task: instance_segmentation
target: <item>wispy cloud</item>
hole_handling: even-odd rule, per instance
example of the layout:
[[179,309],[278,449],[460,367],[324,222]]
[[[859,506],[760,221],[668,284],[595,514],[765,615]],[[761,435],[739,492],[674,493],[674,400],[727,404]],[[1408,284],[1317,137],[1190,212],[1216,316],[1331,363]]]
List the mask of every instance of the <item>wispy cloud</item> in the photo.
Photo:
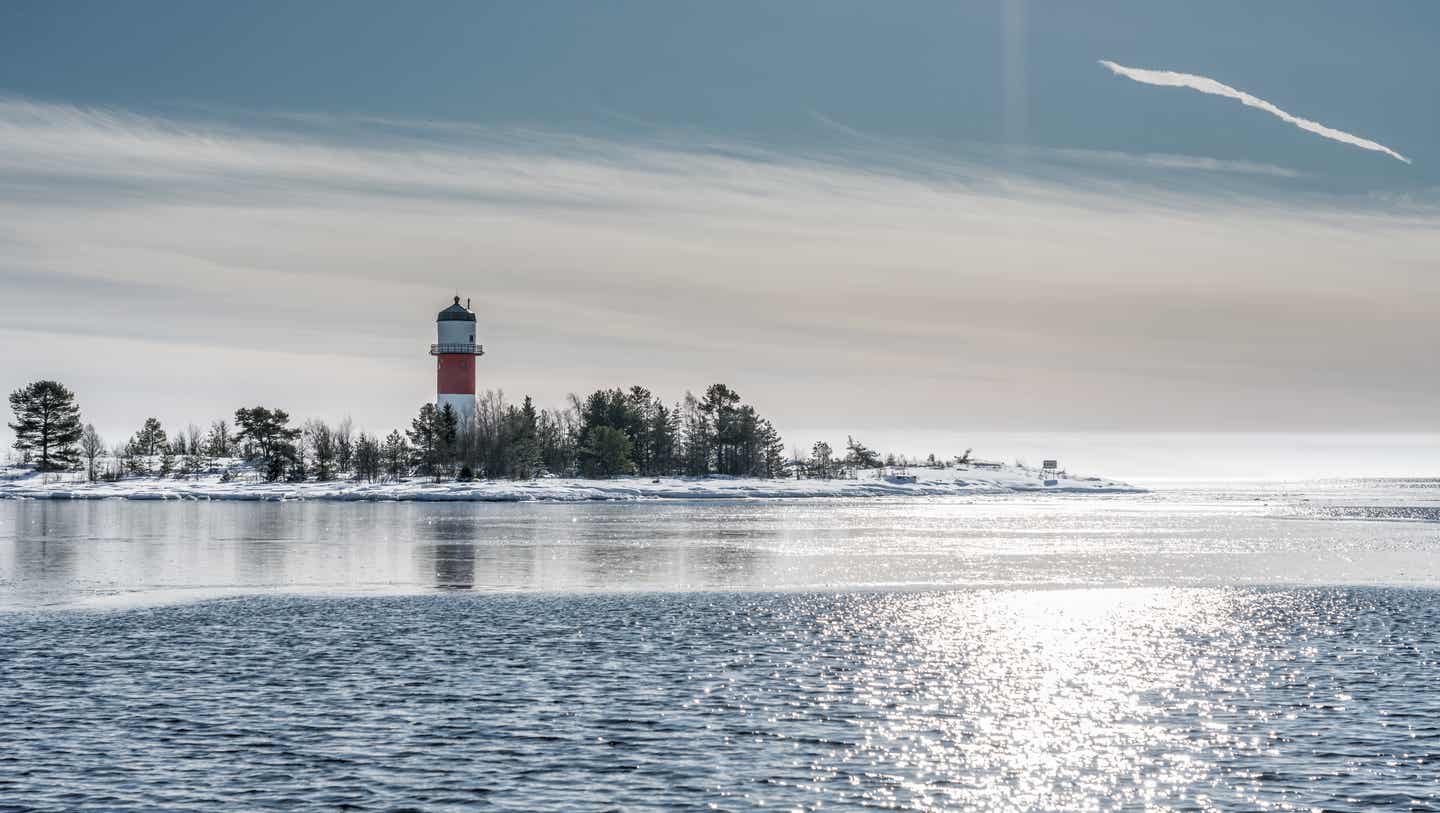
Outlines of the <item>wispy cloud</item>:
[[[1034,174],[1044,174],[1048,165],[1072,165],[1077,162],[1092,164],[1107,164],[1161,170],[1197,171],[1268,176],[1276,178],[1300,178],[1305,174],[1296,170],[1257,162],[1219,159],[1205,156],[1152,153],[1142,153],[1011,144],[1004,147],[1003,151],[991,150],[992,158],[1008,160],[1020,156],[1026,158],[1025,170]],[[852,143],[894,154],[898,145],[895,137],[866,132],[817,111],[809,111],[810,117],[827,131],[844,137]],[[919,165],[936,157],[935,147],[912,143],[899,150],[902,159],[892,160],[892,164],[902,166],[906,164]],[[1052,174],[1050,180],[1060,180]]]
[[1044,151],[1054,157],[1084,162],[1133,166],[1137,165],[1162,170],[1199,171],[1266,176],[1278,178],[1300,178],[1305,174],[1292,169],[1257,162],[1234,160],[1224,160],[1202,156],[1153,153],[1140,154],[1124,152],[1059,148],[1051,148]]
[[1235,99],[1245,105],[1265,111],[1302,129],[1342,143],[1386,154],[1407,164],[1411,163],[1410,159],[1379,143],[1293,115],[1264,100],[1204,76],[1170,71],[1152,70],[1127,67],[1107,60],[1098,60],[1101,64],[1116,74],[1144,84],[1173,87],[1185,87],[1209,94]]

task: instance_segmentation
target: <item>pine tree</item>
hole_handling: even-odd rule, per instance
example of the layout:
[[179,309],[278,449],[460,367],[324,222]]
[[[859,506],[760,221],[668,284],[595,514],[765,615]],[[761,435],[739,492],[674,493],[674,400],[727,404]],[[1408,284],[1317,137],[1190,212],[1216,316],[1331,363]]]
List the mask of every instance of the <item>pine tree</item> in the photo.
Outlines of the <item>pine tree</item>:
[[449,403],[438,410],[436,414],[435,433],[438,445],[437,446],[438,461],[442,468],[443,473],[453,473],[456,457],[456,451],[460,428],[461,420],[459,415]]
[[301,433],[301,429],[289,426],[289,414],[283,410],[257,407],[238,409],[235,414],[236,425],[239,429],[235,436],[235,441],[244,443],[252,449],[255,460],[261,464],[266,480],[273,482],[278,480],[286,473],[286,469],[299,461],[299,452],[295,443]]
[[398,430],[392,430],[383,445],[382,457],[386,475],[398,481],[406,471],[411,454],[411,450],[405,439]]
[[832,475],[832,459],[833,451],[831,446],[823,441],[816,441],[812,447],[812,469],[822,479],[830,479]]
[[735,420],[735,413],[740,401],[740,396],[726,385],[717,383],[708,387],[698,407],[705,419],[708,444],[712,449],[713,459],[713,470],[718,473],[730,475],[742,473],[736,447],[739,438]]
[[882,465],[881,459],[877,453],[855,440],[851,436],[847,436],[847,455],[844,461],[854,468],[860,469],[877,468]]
[[362,431],[354,442],[353,455],[353,467],[356,479],[373,482],[380,476],[382,465],[382,450],[379,441]]
[[[580,426],[578,441],[579,460],[582,468],[591,473],[612,474],[633,471],[639,455],[646,453],[645,447],[643,411],[637,407],[638,401],[649,397],[649,391],[636,386],[629,395],[621,389],[596,390],[579,406]],[[626,439],[623,465],[613,457],[621,447],[614,432]],[[602,456],[608,462],[600,463]]]
[[149,459],[139,454],[132,442],[128,442],[122,447],[121,462],[123,473],[130,476],[150,476]]
[[160,422],[157,418],[151,417],[146,419],[142,426],[132,437],[130,443],[135,454],[148,457],[160,454],[168,445],[167,435]]
[[410,419],[410,428],[405,430],[405,435],[410,441],[410,448],[417,471],[423,475],[431,475],[435,470],[435,404],[420,404],[420,413]]
[[586,474],[590,476],[609,477],[614,475],[632,473],[634,466],[631,458],[632,442],[623,430],[607,426],[602,426],[594,429],[587,439],[586,444],[581,450],[581,464]]
[[545,465],[539,435],[539,414],[535,408],[531,397],[527,395],[519,408],[511,407],[507,414],[507,456],[506,474],[517,479],[531,479],[539,475]]
[[72,467],[78,463],[76,444],[83,432],[79,417],[80,413],[72,391],[57,382],[47,380],[34,382],[10,394],[8,401],[17,421],[8,425],[17,438],[13,446],[28,460],[35,459],[37,471],[56,471]]
[[458,433],[458,419],[452,407],[448,404],[437,410],[434,404],[426,403],[421,408],[407,433],[413,448],[413,457],[420,473],[433,477],[437,482],[447,473],[453,460],[453,453]]
[[646,473],[661,475],[673,474],[677,467],[677,453],[679,429],[678,417],[680,409],[667,409],[660,399],[655,399],[649,417],[649,437],[652,445],[651,471]]
[[785,448],[783,440],[771,422],[767,419],[761,419],[758,428],[758,438],[761,450],[764,476],[768,478],[776,478],[783,477],[786,472]]
[[752,406],[742,405],[733,412],[730,430],[732,438],[731,474],[742,476],[764,476],[765,464],[760,432],[760,418]]
[[643,386],[635,385],[627,393],[624,405],[624,423],[621,427],[631,439],[633,447],[632,455],[635,466],[639,473],[649,475],[655,473],[655,455],[656,439],[653,432],[652,416],[654,405],[652,392]]

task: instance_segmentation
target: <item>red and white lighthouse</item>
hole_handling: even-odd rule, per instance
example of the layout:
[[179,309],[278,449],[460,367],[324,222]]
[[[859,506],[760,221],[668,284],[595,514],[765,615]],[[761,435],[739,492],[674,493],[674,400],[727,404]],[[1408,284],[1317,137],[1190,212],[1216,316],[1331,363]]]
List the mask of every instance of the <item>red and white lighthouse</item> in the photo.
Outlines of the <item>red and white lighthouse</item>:
[[456,296],[452,305],[439,312],[437,319],[437,343],[431,346],[430,353],[437,358],[437,407],[451,406],[461,421],[474,420],[476,400],[476,358],[484,353],[483,346],[476,343],[476,317],[468,307],[460,305],[460,297]]

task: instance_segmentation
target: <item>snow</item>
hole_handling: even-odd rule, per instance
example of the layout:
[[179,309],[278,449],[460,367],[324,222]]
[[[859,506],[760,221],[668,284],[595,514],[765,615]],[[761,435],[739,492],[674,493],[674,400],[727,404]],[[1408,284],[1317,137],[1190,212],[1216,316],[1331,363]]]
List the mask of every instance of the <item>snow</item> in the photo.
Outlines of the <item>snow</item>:
[[716,477],[625,477],[609,479],[545,478],[530,481],[486,480],[435,483],[423,478],[383,483],[359,483],[351,481],[288,483],[262,483],[249,476],[221,483],[219,473],[181,479],[150,477],[91,483],[74,473],[44,475],[17,469],[0,471],[0,499],[242,500],[247,501],[316,500],[349,501],[471,501],[496,502],[541,501],[571,502],[607,500],[904,497],[1021,493],[1141,493],[1144,489],[1108,479],[1061,474],[1048,486],[1035,470],[1003,465],[1000,469],[912,469],[913,483],[880,470],[860,471],[855,479],[776,479]]

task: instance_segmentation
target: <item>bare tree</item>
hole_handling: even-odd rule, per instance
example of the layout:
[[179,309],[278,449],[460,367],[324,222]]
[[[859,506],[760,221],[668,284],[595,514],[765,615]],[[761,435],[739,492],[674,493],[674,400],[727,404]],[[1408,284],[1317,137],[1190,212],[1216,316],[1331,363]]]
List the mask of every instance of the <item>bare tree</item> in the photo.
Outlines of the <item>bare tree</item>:
[[504,476],[504,426],[506,407],[503,390],[488,390],[477,397],[476,411],[473,426],[467,427],[465,447],[462,451],[461,466],[470,466],[475,472],[487,477]]
[[792,445],[791,453],[789,461],[790,468],[794,472],[796,479],[800,479],[803,472],[807,470],[806,460],[799,447]]
[[86,471],[88,480],[92,482],[98,480],[97,460],[105,454],[105,443],[92,424],[85,424],[79,441],[81,454],[86,462]]
[[226,420],[222,419],[213,422],[206,437],[206,454],[212,458],[232,457],[233,438],[229,424]]
[[111,463],[107,469],[106,479],[110,481],[118,481],[126,475],[135,473],[135,456],[131,445],[127,442],[115,445],[111,450]]
[[354,462],[355,441],[352,418],[347,416],[340,420],[334,431],[334,438],[336,450],[336,464],[338,472],[343,472],[352,469]]
[[196,424],[189,424],[183,432],[183,436],[185,443],[185,455],[181,464],[181,472],[186,475],[194,475],[206,468],[204,444],[201,430]]
[[337,447],[335,431],[322,420],[311,419],[304,426],[304,436],[313,461],[317,481],[326,481],[334,479],[337,456]]

